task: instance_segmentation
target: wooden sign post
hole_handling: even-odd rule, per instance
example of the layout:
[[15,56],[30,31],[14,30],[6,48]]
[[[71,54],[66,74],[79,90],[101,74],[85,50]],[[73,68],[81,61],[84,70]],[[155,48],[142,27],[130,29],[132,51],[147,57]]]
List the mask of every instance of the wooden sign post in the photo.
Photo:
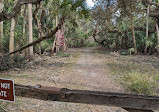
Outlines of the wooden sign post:
[[14,81],[9,79],[4,79],[0,78],[0,100],[8,101],[13,102],[15,101],[15,97],[14,86]]

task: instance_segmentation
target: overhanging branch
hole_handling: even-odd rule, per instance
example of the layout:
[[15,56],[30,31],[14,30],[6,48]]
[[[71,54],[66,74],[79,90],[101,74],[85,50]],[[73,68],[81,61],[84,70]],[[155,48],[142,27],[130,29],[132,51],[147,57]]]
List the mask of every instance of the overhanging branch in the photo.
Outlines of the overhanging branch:
[[3,11],[0,13],[0,22],[6,20],[8,20],[15,17],[19,14],[21,10],[20,10],[22,5],[25,4],[41,4],[39,3],[43,0],[18,0],[18,1],[14,7],[12,12],[8,13],[7,13]]

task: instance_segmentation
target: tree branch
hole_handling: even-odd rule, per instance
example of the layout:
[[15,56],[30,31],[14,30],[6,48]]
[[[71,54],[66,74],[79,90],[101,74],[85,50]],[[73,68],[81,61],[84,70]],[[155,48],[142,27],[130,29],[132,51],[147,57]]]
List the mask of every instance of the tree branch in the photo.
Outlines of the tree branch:
[[25,4],[40,4],[40,1],[43,1],[41,0],[19,0],[14,7],[12,12],[8,13],[7,13],[3,11],[0,13],[0,22],[6,20],[8,20],[15,17],[19,14],[21,10],[20,10],[22,5]]

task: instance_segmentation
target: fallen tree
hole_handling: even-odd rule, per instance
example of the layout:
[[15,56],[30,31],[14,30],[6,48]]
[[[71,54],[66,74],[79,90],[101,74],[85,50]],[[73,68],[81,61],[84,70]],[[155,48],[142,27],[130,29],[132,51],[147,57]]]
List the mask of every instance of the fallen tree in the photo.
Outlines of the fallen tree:
[[55,29],[51,31],[52,32],[48,34],[44,36],[43,36],[40,38],[36,40],[31,43],[24,46],[14,51],[4,55],[4,56],[8,56],[9,55],[14,54],[23,50],[31,46],[33,46],[39,43],[44,40],[51,38],[52,38],[52,35],[53,37],[58,30],[59,29],[61,29],[62,24],[63,26],[64,19],[66,17],[63,17],[63,19],[62,17],[59,25],[58,23],[58,25]]

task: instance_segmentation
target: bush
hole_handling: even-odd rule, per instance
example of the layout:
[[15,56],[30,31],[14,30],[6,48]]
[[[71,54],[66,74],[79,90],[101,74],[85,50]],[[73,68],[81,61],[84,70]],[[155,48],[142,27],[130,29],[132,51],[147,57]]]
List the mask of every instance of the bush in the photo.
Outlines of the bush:
[[0,67],[0,71],[12,69],[10,68],[21,68],[25,67],[27,63],[27,59],[24,57],[18,56],[20,55],[16,55],[12,57],[9,56],[3,57],[0,58],[0,64],[1,62]]

